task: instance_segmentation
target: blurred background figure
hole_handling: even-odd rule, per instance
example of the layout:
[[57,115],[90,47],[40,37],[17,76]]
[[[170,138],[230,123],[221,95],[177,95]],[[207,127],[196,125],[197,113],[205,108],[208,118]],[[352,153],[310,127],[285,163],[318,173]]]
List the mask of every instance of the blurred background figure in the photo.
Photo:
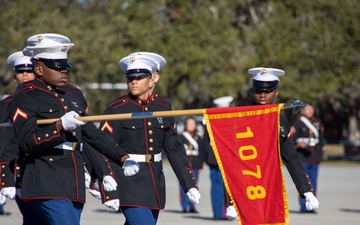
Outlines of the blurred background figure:
[[[222,178],[221,172],[216,160],[211,144],[209,136],[207,129],[205,129],[204,140],[209,145],[208,151],[205,157],[205,161],[208,166],[210,170],[211,190],[211,198],[213,214],[213,220],[227,220],[225,212],[226,208],[225,207],[225,191],[224,182]],[[234,100],[232,96],[225,96],[213,100],[214,106],[218,108],[223,107],[229,107]]]
[[[203,138],[204,137],[205,127],[205,118],[202,116],[192,116],[196,121],[196,129],[197,135],[198,135]],[[187,117],[185,116],[181,116],[183,117],[178,118],[176,122],[176,127],[177,131],[179,134],[183,132],[185,128],[185,124],[184,123]]]
[[[184,121],[184,132],[180,133],[180,137],[186,151],[187,156],[195,177],[197,183],[199,179],[199,173],[203,166],[204,157],[206,153],[208,145],[206,145],[202,137],[198,134],[197,125],[198,127],[195,117],[186,117]],[[183,213],[199,213],[196,209],[194,204],[189,200],[181,186],[180,187],[180,201]]]
[[[300,116],[294,123],[292,127],[293,138],[295,146],[305,170],[309,176],[314,191],[314,195],[317,196],[317,179],[318,175],[319,165],[322,160],[323,156],[325,142],[324,135],[324,128],[321,120],[314,116],[314,108],[312,105],[308,105],[303,107],[301,111]],[[299,197],[300,207],[301,205],[300,212],[305,213],[313,213],[316,211],[308,211],[305,206],[305,199]]]

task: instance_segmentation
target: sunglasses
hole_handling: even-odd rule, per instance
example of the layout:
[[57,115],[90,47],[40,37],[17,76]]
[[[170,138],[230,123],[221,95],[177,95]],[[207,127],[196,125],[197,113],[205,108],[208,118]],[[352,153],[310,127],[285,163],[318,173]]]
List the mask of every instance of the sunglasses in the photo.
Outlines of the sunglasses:
[[18,74],[26,72],[29,73],[33,73],[33,70],[16,70],[17,75]]
[[140,75],[142,76],[128,77],[127,80],[131,82],[131,81],[136,80],[141,80],[146,78],[150,78],[151,75]]
[[253,88],[253,92],[256,94],[266,93],[267,94],[272,92],[276,90],[277,89],[272,90],[274,89],[267,89],[257,88]]
[[38,59],[31,59],[34,60],[41,61],[47,67],[54,70],[60,71],[68,69],[72,67],[70,63],[66,60],[68,59],[48,59],[40,58]]

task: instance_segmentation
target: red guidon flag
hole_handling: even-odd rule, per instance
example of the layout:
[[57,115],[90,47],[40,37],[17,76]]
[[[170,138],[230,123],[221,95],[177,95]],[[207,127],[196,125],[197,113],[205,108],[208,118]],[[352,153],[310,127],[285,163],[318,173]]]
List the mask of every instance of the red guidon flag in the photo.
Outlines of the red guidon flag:
[[210,108],[205,110],[204,113],[211,142],[218,164],[220,168],[227,192],[231,199],[237,212],[240,225],[288,225],[289,216],[285,183],[283,174],[279,148],[279,115],[283,105],[281,104],[275,104],[271,105],[221,108]]

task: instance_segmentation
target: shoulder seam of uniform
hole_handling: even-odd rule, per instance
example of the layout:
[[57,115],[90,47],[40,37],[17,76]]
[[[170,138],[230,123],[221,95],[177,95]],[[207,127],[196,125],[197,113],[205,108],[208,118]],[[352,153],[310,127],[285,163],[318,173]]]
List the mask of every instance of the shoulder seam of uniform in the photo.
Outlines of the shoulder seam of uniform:
[[68,86],[68,87],[74,89],[79,90],[81,89],[77,87],[69,84],[65,85]]
[[128,99],[126,98],[127,94],[123,94],[123,95],[118,96],[113,102],[108,105],[108,107],[114,107],[115,104],[119,103],[119,101],[126,100],[127,103]]
[[160,105],[167,106],[169,105],[162,103],[155,100],[151,101],[153,102]]
[[153,94],[154,98],[158,98],[165,101],[170,102],[169,100],[163,97],[158,94],[154,94],[154,96]]

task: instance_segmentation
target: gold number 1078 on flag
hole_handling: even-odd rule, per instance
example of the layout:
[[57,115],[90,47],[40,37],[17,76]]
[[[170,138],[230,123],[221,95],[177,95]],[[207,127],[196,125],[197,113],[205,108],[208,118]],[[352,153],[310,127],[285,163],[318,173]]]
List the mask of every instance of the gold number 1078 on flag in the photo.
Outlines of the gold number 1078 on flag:
[[[264,187],[260,185],[256,185],[258,186],[248,186],[246,190],[247,194],[247,197],[251,200],[262,199],[266,197],[266,191]],[[241,146],[239,149],[239,155],[241,160],[246,161],[251,160],[257,158],[257,152],[256,148],[252,145],[247,145],[245,146]],[[262,178],[260,165],[256,165],[256,171],[246,170],[242,170],[242,174],[244,175],[253,176],[259,179],[261,179]],[[252,138],[254,135],[250,127],[246,127],[246,132],[236,133],[236,138],[239,139],[248,138]],[[245,152],[247,153],[249,154],[245,154]]]

